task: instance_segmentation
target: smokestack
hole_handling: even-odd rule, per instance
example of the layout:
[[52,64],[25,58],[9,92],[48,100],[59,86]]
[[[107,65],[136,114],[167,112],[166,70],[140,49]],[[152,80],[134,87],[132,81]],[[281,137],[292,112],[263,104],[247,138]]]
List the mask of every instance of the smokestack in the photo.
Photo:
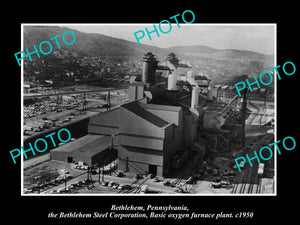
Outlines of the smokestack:
[[145,83],[155,84],[155,75],[158,61],[156,59],[154,55],[150,52],[149,52],[147,53],[146,53],[142,60],[143,64],[142,77],[142,82]]

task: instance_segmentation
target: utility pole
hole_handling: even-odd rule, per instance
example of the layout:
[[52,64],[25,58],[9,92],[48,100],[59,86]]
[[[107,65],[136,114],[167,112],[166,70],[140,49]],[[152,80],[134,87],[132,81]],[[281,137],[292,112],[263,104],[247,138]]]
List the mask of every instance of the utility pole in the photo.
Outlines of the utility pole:
[[[102,181],[104,181],[104,165],[101,166],[102,170],[101,168],[102,177]],[[100,175],[100,170],[99,173]]]
[[66,174],[64,174],[64,178],[65,188],[65,194],[67,191],[67,185]]
[[110,100],[110,92],[109,90],[106,98],[106,101],[107,111],[111,110],[110,109],[110,103],[111,105]]
[[245,147],[246,139],[245,124],[247,108],[247,101],[246,94],[248,89],[246,89],[243,91],[242,98],[242,102],[241,115],[241,119],[240,123],[241,121],[242,133],[241,131],[242,135],[241,140],[242,148],[244,148]]
[[100,171],[101,173],[100,166],[100,162],[98,165],[98,182],[100,185],[100,179],[101,177],[100,174],[101,176]]
[[[98,167],[98,183],[100,184],[101,181],[104,181],[104,178],[103,169],[104,171],[103,166],[103,161],[102,163],[98,163],[93,167]],[[101,177],[101,173],[102,175],[102,180]]]
[[86,95],[87,94],[83,93],[82,102],[83,103],[82,106],[82,111],[85,111],[87,108],[87,104]]

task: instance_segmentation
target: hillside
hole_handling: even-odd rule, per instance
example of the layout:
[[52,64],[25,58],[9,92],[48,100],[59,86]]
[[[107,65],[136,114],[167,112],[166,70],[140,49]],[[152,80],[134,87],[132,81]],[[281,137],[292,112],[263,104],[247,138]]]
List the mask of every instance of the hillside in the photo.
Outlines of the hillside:
[[[55,41],[51,41],[53,49],[51,54],[38,58],[33,54],[34,63],[29,61],[27,56],[25,60],[25,79],[36,79],[40,80],[56,78],[58,79],[63,78],[67,80],[89,78],[107,76],[111,74],[127,74],[132,75],[141,73],[141,59],[145,53],[150,52],[154,53],[159,61],[164,60],[169,53],[173,52],[177,55],[179,59],[190,62],[194,70],[201,74],[207,75],[216,82],[226,82],[230,81],[232,77],[243,74],[256,75],[263,71],[272,68],[273,56],[263,54],[249,51],[230,49],[219,50],[205,46],[178,46],[167,48],[160,48],[149,45],[138,45],[137,43],[100,34],[83,33],[69,28],[56,26],[24,26],[24,49],[28,48],[30,52],[33,51],[33,45],[38,46],[40,42],[47,40],[59,34],[61,35],[66,31],[71,30],[76,35],[76,40],[74,44],[68,46],[64,44],[60,37],[58,39],[62,49],[57,48]],[[33,75],[39,74],[38,77]]]
[[220,50],[205,46],[197,45],[198,46],[193,45],[195,46],[178,46],[167,48],[168,50],[179,53],[185,55],[190,55],[198,57],[204,56],[214,58],[218,58],[239,59],[243,59],[241,58],[254,60],[255,59],[267,59],[273,57],[256,52],[243,50],[229,49],[224,49]]
[[[24,29],[24,47],[29,49],[33,47],[34,44],[37,45],[41,42],[49,39],[59,34],[63,35],[62,34],[66,31],[71,31],[76,35],[76,40],[74,44],[69,46],[65,45],[62,40],[58,38],[62,44],[62,50],[67,50],[76,52],[80,56],[87,56],[91,57],[93,56],[119,58],[122,60],[127,58],[134,59],[141,59],[146,51],[151,51],[156,52],[156,55],[165,54],[167,51],[163,49],[152,46],[144,45],[140,46],[136,43],[128,41],[121,39],[115,38],[100,34],[89,33],[85,33],[72,29],[66,27],[50,26],[25,26]],[[54,41],[52,41],[53,45],[53,51],[58,50]]]

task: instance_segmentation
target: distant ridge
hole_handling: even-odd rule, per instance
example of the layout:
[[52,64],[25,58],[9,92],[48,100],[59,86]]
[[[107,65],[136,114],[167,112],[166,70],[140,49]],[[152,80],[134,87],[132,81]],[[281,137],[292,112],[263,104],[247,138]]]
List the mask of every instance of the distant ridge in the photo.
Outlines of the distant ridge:
[[211,55],[213,57],[217,56],[221,57],[221,56],[225,57],[234,58],[241,58],[258,59],[262,59],[270,57],[271,59],[274,55],[268,55],[252,51],[247,50],[227,49],[217,49],[205,46],[199,45],[195,45],[191,46],[178,46],[167,48],[165,48],[176,53],[186,55],[192,55],[199,54],[199,56],[207,56]]
[[[214,80],[221,80],[233,76],[237,76],[243,74],[255,75],[256,74],[274,67],[274,56],[251,51],[232,49],[223,49],[221,50],[202,45],[186,46],[177,46],[165,48],[161,48],[149,45],[139,45],[135,42],[112,37],[95,33],[86,33],[66,27],[54,26],[24,26],[24,49],[28,48],[29,50],[33,51],[33,45],[37,46],[43,41],[48,41],[53,37],[60,34],[61,35],[66,31],[73,31],[76,37],[76,41],[71,45],[65,45],[60,38],[61,50],[58,49],[54,41],[50,42],[53,44],[53,51],[68,51],[76,53],[81,57],[102,57],[108,62],[112,64],[127,62],[132,62],[139,66],[143,56],[148,52],[152,52],[159,61],[164,61],[169,53],[174,52],[180,60],[189,62],[196,71],[208,76]],[[47,56],[40,56],[45,60],[52,58],[53,63],[55,61],[57,66],[61,67],[59,59],[53,59],[54,53]]]
[[171,52],[173,52],[182,55],[189,55],[195,53],[208,55],[210,54],[233,58],[244,57],[255,58],[274,57],[251,51],[232,49],[225,49],[221,50],[201,45],[185,46],[177,46],[166,48],[161,48],[149,45],[139,45],[134,42],[95,33],[86,33],[65,27],[53,26],[24,26],[24,47],[30,49],[34,44],[37,45],[41,42],[47,40],[56,35],[61,34],[61,35],[66,31],[70,30],[76,34],[76,42],[71,46],[64,46],[67,50],[71,49],[81,54],[89,56],[113,54],[118,55],[140,57],[144,55],[148,51],[152,51],[158,58],[163,57],[163,59]]
[[177,46],[166,48],[171,51],[183,53],[192,52],[199,52],[209,54],[213,53],[220,50],[218,50],[214,48],[209,47],[201,45],[194,45],[190,46]]

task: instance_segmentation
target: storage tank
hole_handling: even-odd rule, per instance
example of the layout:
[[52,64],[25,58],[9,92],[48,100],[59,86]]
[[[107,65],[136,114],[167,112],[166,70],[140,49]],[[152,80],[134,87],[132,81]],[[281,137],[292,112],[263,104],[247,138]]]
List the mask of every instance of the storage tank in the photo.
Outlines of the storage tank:
[[177,85],[178,76],[176,72],[175,72],[171,74],[169,74],[168,79],[168,90],[171,91],[178,91],[179,89],[179,87]]
[[156,59],[154,55],[150,52],[146,53],[141,61],[143,62],[142,78],[142,82],[145,83],[155,84],[155,74],[157,66],[158,61]]
[[213,99],[213,86],[211,81],[209,81],[208,87],[207,100],[212,101]]
[[192,89],[191,105],[191,108],[196,108],[198,106],[199,98],[200,89],[195,87]]
[[191,104],[191,108],[196,108],[198,105],[199,99],[200,89],[197,82],[195,80],[195,73],[191,70],[187,72],[187,74],[186,78],[187,82],[191,85],[193,89],[192,90]]

